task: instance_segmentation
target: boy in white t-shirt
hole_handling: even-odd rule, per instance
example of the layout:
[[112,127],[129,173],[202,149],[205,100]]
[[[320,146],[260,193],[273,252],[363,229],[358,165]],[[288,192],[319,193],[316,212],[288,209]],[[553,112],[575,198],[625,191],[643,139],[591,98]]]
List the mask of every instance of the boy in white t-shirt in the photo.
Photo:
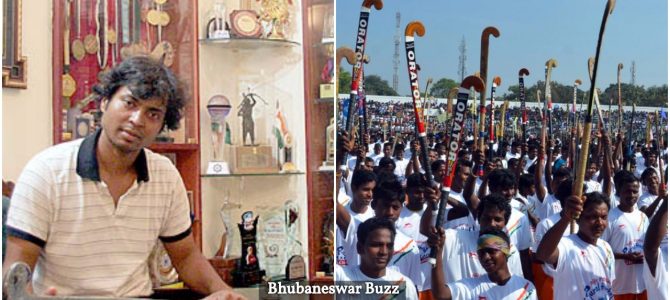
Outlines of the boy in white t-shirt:
[[351,183],[353,194],[353,199],[345,206],[337,201],[337,214],[336,222],[337,226],[336,235],[336,264],[344,266],[349,265],[352,257],[356,255],[355,248],[355,234],[357,225],[374,216],[374,210],[370,207],[377,178],[373,172],[365,170],[356,170],[352,177]]
[[648,299],[668,299],[668,264],[667,257],[668,251],[667,246],[665,249],[661,247],[661,242],[667,235],[667,225],[668,205],[667,194],[664,200],[660,207],[659,211],[651,219],[645,238],[643,247],[644,251],[644,260],[643,269],[644,281],[647,292]]
[[639,180],[631,172],[626,172],[620,180],[620,187],[619,191],[620,203],[609,212],[607,228],[601,238],[608,242],[613,250],[615,259],[616,279],[613,283],[613,291],[617,298],[628,299],[641,299],[645,290],[643,278],[643,243],[648,224],[647,216],[636,207],[640,188]]
[[[587,194],[585,197],[571,196],[566,199],[561,218],[544,236],[536,252],[536,258],[544,262],[544,271],[554,279],[554,299],[614,299],[612,284],[615,278],[615,261],[613,252],[609,244],[600,238],[608,226],[609,199],[601,193],[596,192]],[[578,233],[563,237],[565,231],[576,216],[579,227]]]
[[[349,267],[336,266],[335,271],[335,281],[340,284],[347,282],[373,282],[380,285],[389,285],[398,287],[396,291],[404,294],[405,299],[411,300],[418,299],[417,291],[413,282],[410,278],[388,267],[391,262],[394,251],[394,244],[396,232],[395,225],[391,220],[383,218],[372,218],[360,224],[357,230],[357,239],[356,248],[357,252],[360,257],[360,264]],[[338,299],[344,299],[348,298],[355,299],[377,299],[388,296],[383,293],[373,294],[365,294],[364,290],[360,288],[361,294],[351,295],[338,295]]]
[[[507,261],[510,256],[511,246],[509,238],[504,231],[492,229],[488,229],[480,232],[477,241],[476,251],[479,262],[486,272],[483,276],[472,278],[465,278],[447,283],[442,265],[442,256],[437,256],[437,266],[432,269],[432,291],[434,299],[497,299],[502,300],[537,299],[537,294],[534,285],[529,281],[520,276],[512,274],[508,268]],[[432,229],[438,232],[437,238],[431,237],[431,244],[435,245],[440,252],[443,248],[445,241],[444,228],[436,229]]]

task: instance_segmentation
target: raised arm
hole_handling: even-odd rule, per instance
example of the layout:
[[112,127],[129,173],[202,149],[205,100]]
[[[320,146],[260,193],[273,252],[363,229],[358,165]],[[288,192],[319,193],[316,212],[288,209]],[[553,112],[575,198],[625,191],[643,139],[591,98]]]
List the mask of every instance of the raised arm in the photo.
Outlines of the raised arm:
[[434,299],[445,300],[452,300],[452,295],[450,289],[446,284],[444,272],[443,267],[443,260],[442,255],[445,239],[445,234],[443,228],[439,228],[437,229],[433,229],[434,233],[431,238],[429,238],[428,242],[431,246],[435,245],[438,253],[436,257],[436,264],[431,270],[431,291]]
[[646,233],[643,247],[644,253],[644,257],[650,269],[652,276],[655,274],[660,244],[667,232],[667,224],[668,206],[667,195],[666,195],[658,213],[652,217]]
[[555,225],[551,227],[543,237],[534,256],[542,262],[553,265],[555,268],[558,261],[559,251],[557,247],[565,231],[572,220],[572,216],[576,214],[581,214],[583,206],[578,196],[573,195],[566,199],[566,206],[561,214],[561,218]]
[[546,158],[543,153],[544,148],[541,144],[538,149],[539,154],[537,158],[535,169],[534,180],[537,197],[540,202],[543,202],[546,196],[547,192],[543,183],[542,182],[542,174],[543,170],[542,166],[545,165]]

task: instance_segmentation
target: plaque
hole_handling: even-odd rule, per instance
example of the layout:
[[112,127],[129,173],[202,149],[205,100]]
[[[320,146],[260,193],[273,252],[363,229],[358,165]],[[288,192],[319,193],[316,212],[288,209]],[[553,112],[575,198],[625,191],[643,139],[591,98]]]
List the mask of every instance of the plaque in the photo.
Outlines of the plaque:
[[260,265],[258,260],[258,256],[256,236],[258,219],[258,216],[254,217],[252,211],[247,211],[242,214],[242,222],[238,224],[241,240],[241,251],[242,255],[238,261],[237,267],[233,272],[233,282],[236,287],[244,287],[261,283],[262,278],[265,274],[265,270],[260,270]]
[[293,255],[288,261],[286,268],[286,280],[298,280],[306,278],[306,266],[305,261],[303,257],[299,255]]
[[330,171],[334,170],[335,148],[334,139],[335,141],[335,131],[334,133],[335,127],[334,118],[330,118],[330,124],[326,128],[326,158],[319,169],[319,170],[324,171]]
[[262,173],[269,172],[277,172],[278,170],[272,155],[272,147],[263,145],[259,146],[239,146],[235,147],[235,167],[234,172],[237,174]]
[[261,27],[258,21],[258,16],[256,12],[252,10],[236,10],[231,13],[230,17],[231,23],[231,29],[232,33],[235,37],[248,38],[257,38],[261,36]]
[[320,84],[319,97],[322,98],[333,98],[335,97],[334,84],[330,83],[325,83],[327,84]]
[[76,117],[75,122],[74,138],[77,139],[82,138],[88,136],[91,132],[91,119],[86,117],[83,117],[79,116],[81,117]]

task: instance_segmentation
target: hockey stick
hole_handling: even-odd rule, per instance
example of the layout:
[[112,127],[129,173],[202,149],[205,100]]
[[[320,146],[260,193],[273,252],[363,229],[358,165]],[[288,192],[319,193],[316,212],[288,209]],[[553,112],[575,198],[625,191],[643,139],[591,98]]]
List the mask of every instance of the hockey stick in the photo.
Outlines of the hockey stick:
[[[476,92],[480,92],[484,91],[484,84],[481,78],[474,76],[468,76],[463,81],[460,86],[458,94],[457,102],[454,108],[451,130],[448,134],[450,135],[448,149],[446,172],[443,181],[436,219],[435,227],[441,226],[444,221],[445,213],[445,209],[456,167],[457,154],[461,145],[461,135],[463,132],[463,126],[466,115],[467,103],[469,97],[470,89],[474,88]],[[435,247],[432,247],[430,252],[429,263],[435,268],[437,251]]]
[[617,67],[617,76],[618,96],[618,122],[617,131],[618,131],[622,129],[622,119],[623,115],[622,104],[622,100],[621,95],[622,97],[621,88],[621,71],[624,67],[622,63],[619,63]]
[[[585,117],[583,137],[581,143],[581,151],[577,169],[577,174],[573,188],[573,195],[581,197],[583,190],[582,186],[583,186],[589,149],[591,132],[593,106],[597,75],[598,63],[606,24],[608,17],[613,11],[615,3],[615,0],[608,0],[603,16],[601,24],[598,38],[595,58],[594,62],[590,88],[589,93],[589,100]],[[575,233],[575,223],[573,219],[570,226],[570,232]],[[575,220],[580,216],[574,216]]]
[[519,77],[519,99],[521,103],[520,105],[522,125],[522,142],[526,142],[526,131],[527,117],[525,93],[525,88],[523,75],[528,76],[530,72],[525,68],[521,68],[518,73]]
[[[378,10],[382,9],[383,5],[382,0],[364,0],[361,8],[358,26],[355,53],[356,62],[353,67],[349,103],[345,128],[346,132],[351,135],[351,131],[353,122],[353,118],[355,110],[355,103],[358,93],[358,88],[362,81],[362,67],[367,35],[368,21],[372,5]],[[343,172],[343,175],[347,167],[348,154],[344,154],[340,163],[340,168]]]
[[[552,114],[552,108],[551,85],[551,75],[552,69],[558,66],[556,60],[552,58],[547,61],[545,65],[545,96],[544,103],[546,112],[545,113],[545,117],[547,118],[546,122],[548,122],[549,131],[549,135],[553,142],[554,137],[553,137]],[[549,153],[553,153],[553,143],[549,143]]]
[[[485,28],[482,33],[481,38],[480,70],[479,76],[484,83],[484,87],[480,93],[480,110],[479,133],[479,149],[484,149],[485,145],[485,136],[486,96],[485,94],[486,90],[488,63],[489,41],[490,36],[499,37],[501,32],[495,27],[491,26]],[[478,171],[478,176],[483,176],[485,167],[481,166]]]
[[421,95],[419,86],[415,52],[414,35],[423,36],[425,33],[425,28],[421,22],[417,21],[412,21],[406,26],[405,33],[405,41],[406,55],[410,85],[415,121],[415,125],[421,149],[421,160],[427,181],[432,186],[437,186],[433,182],[433,177],[428,156],[427,141],[427,137],[425,125],[423,118],[423,110],[420,99]]
[[491,107],[489,117],[490,115],[489,126],[489,154],[488,158],[489,162],[493,161],[494,153],[493,146],[495,142],[494,123],[495,112],[494,109],[494,102],[495,92],[495,88],[501,84],[501,79],[499,76],[495,76],[492,83],[491,94]]

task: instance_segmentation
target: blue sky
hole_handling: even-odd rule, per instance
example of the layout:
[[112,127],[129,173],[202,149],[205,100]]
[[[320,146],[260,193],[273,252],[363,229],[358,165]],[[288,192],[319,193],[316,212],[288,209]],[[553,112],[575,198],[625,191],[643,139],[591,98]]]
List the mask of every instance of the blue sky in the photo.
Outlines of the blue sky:
[[[576,0],[544,1],[517,0],[505,1],[385,0],[382,11],[373,10],[370,17],[366,50],[372,60],[366,67],[366,74],[378,74],[392,85],[395,24],[395,13],[401,11],[399,83],[400,95],[410,94],[404,47],[404,30],[407,23],[414,20],[421,21],[426,28],[426,35],[416,38],[416,60],[422,67],[419,79],[422,90],[428,77],[436,79],[447,77],[458,81],[458,47],[463,36],[467,46],[466,74],[472,74],[479,69],[480,42],[482,30],[488,26],[496,26],[500,32],[500,37],[490,39],[488,77],[499,76],[503,79],[497,95],[507,92],[508,86],[518,84],[518,70],[523,67],[529,69],[531,74],[526,79],[526,85],[532,85],[538,80],[544,80],[544,63],[551,58],[558,60],[558,66],[552,73],[552,80],[570,85],[578,78],[585,82],[579,89],[588,90],[587,58],[595,55],[598,33],[606,1]],[[621,82],[626,83],[631,81],[630,68],[632,60],[636,62],[636,84],[646,86],[660,85],[668,83],[668,2],[664,0],[639,1],[619,0],[608,20],[602,47],[596,85],[603,88],[617,81],[617,65],[622,62],[625,66],[621,73]],[[358,18],[362,1],[340,0],[336,2],[337,47],[354,47]],[[343,59],[343,67],[351,73],[351,67]]]

